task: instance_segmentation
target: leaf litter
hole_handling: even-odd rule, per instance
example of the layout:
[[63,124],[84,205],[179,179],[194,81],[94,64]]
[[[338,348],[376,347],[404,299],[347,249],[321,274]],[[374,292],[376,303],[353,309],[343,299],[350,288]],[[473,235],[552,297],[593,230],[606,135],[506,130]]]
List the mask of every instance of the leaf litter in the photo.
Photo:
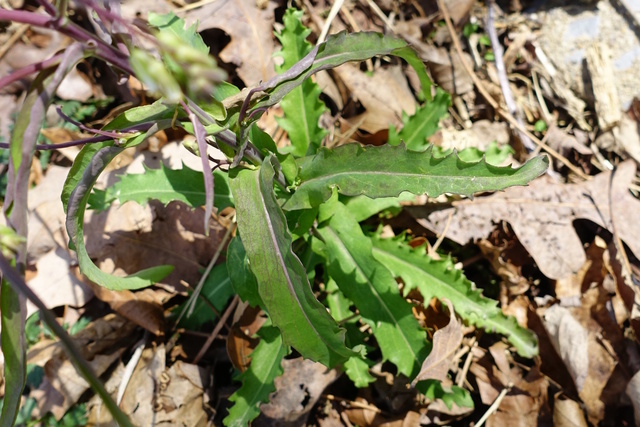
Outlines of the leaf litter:
[[[477,422],[486,413],[488,425],[570,425],[633,423],[640,413],[637,286],[640,231],[636,218],[639,209],[636,164],[638,132],[633,99],[618,108],[622,118],[607,132],[592,131],[599,119],[601,99],[589,97],[578,83],[553,74],[555,56],[547,58],[550,16],[572,14],[580,19],[601,13],[583,5],[549,7],[542,29],[526,7],[532,2],[514,2],[510,11],[499,11],[498,18],[514,98],[529,131],[542,120],[549,130],[536,133],[589,177],[588,181],[556,162],[556,172],[539,178],[526,187],[516,187],[491,195],[477,195],[474,200],[440,197],[433,203],[405,208],[412,214],[389,221],[397,233],[407,230],[433,245],[440,235],[467,272],[480,263],[490,274],[471,276],[476,285],[499,296],[503,312],[515,313],[519,322],[535,331],[540,341],[540,356],[534,362],[521,358],[497,336],[466,325],[455,331],[455,313],[450,309],[450,324],[434,333],[432,354],[425,359],[421,374],[469,389],[477,406],[472,410],[442,404],[441,395],[410,393],[409,383],[382,364],[369,368],[375,382],[359,390],[347,389],[339,371],[313,373],[302,360],[287,356],[280,366],[285,375],[276,383],[279,396],[263,407],[263,415],[283,422],[294,412],[313,425],[406,425]],[[30,285],[44,288],[55,279],[55,298],[44,298],[67,319],[91,313],[90,288],[102,306],[83,334],[75,336],[98,372],[106,372],[107,388],[115,394],[137,342],[147,330],[146,346],[133,372],[122,404],[141,426],[151,419],[205,426],[207,420],[222,422],[230,396],[237,387],[229,374],[232,364],[246,370],[259,341],[255,335],[261,323],[260,309],[239,311],[199,365],[183,355],[195,354],[211,329],[168,331],[166,318],[189,287],[195,285],[218,245],[225,226],[212,222],[213,231],[208,239],[201,233],[202,213],[177,204],[154,203],[143,208],[130,202],[87,217],[87,246],[102,270],[131,273],[150,265],[170,263],[178,267],[173,276],[154,288],[116,293],[98,288],[75,275],[76,266],[66,249],[66,234],[58,194],[69,164],[65,154],[55,153],[31,194]],[[446,149],[474,147],[484,150],[492,140],[515,147],[513,158],[523,161],[528,154],[504,122],[496,120],[491,104],[474,90],[474,81],[464,68],[437,7],[380,2],[377,10],[368,1],[344,5],[331,30],[362,28],[393,31],[415,45],[437,84],[453,95],[452,107],[430,140]],[[384,132],[391,126],[402,127],[404,114],[413,114],[415,78],[407,68],[386,59],[373,61],[371,70],[349,65],[329,74],[341,98],[331,112],[331,122],[348,122],[349,129],[328,127],[327,144]],[[278,1],[215,2],[183,12],[188,24],[200,20],[199,30],[234,76],[249,86],[273,77],[274,23],[279,21]],[[56,343],[44,340],[32,347],[28,357],[44,369],[44,380],[29,393],[38,402],[33,417],[51,411],[58,420],[76,402],[87,402],[90,423],[104,422],[105,410],[97,398],[86,401],[87,385],[82,383]],[[442,2],[451,11],[467,12],[452,17],[459,36],[468,41],[464,61],[475,67],[477,77],[495,99],[503,98],[484,20],[489,2],[469,1],[463,7],[451,0]],[[0,70],[13,69],[48,57],[65,41],[30,30],[0,61]],[[65,86],[59,98],[92,100],[111,90],[92,78],[94,63],[76,73],[77,84]],[[316,36],[331,5],[324,1],[301,2]],[[151,11],[149,5],[132,1],[122,4],[125,20]],[[168,166],[181,168],[170,144],[154,155]],[[15,85],[0,92],[11,111],[22,88]],[[607,1],[598,10],[624,15]],[[620,73],[621,52],[612,53],[616,73]],[[119,169],[104,177],[113,183],[126,169]],[[572,58],[567,46],[556,43],[561,55]],[[9,115],[2,113],[0,127],[8,128]],[[180,132],[167,131],[171,140],[181,140]],[[210,326],[221,314],[212,309]],[[381,17],[397,19],[390,28]],[[449,333],[453,337],[448,345],[441,339]],[[598,72],[592,68],[574,75]]]

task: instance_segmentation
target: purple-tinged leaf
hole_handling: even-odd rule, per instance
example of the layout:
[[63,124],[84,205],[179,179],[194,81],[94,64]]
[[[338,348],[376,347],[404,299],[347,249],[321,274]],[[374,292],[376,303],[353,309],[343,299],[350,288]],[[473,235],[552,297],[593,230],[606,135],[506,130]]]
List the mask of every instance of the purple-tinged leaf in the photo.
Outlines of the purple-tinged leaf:
[[203,125],[193,112],[190,112],[189,118],[194,128],[195,135],[202,164],[205,188],[205,206],[204,227],[205,235],[208,235],[209,231],[209,222],[213,208],[214,196],[214,181],[209,162],[207,151],[208,146],[206,140],[206,131]]
[[305,357],[329,366],[334,366],[358,354],[345,346],[345,330],[340,328],[313,294],[304,267],[291,248],[292,239],[287,227],[286,220],[275,196],[273,185],[275,172],[274,168],[275,158],[269,155],[259,170],[242,170],[229,180],[236,206],[239,229],[249,262],[250,267],[258,282],[258,291],[266,309],[275,325],[281,330],[284,343],[293,347]]
[[[83,57],[85,47],[80,44],[72,44],[65,51],[55,72],[51,76],[51,70],[44,71],[36,79],[31,87],[17,119],[11,139],[8,182],[4,208],[8,223],[15,231],[17,235],[26,239],[16,249],[15,264],[23,272],[26,261],[26,240],[28,229],[27,214],[28,210],[27,197],[30,170],[37,139],[48,107],[56,90],[70,69]],[[12,425],[17,415],[21,401],[20,397],[26,381],[26,345],[24,339],[24,329],[26,310],[26,301],[11,287],[3,281],[1,287],[2,336],[1,341],[2,352],[5,356],[4,371],[6,393],[0,419],[0,425]]]

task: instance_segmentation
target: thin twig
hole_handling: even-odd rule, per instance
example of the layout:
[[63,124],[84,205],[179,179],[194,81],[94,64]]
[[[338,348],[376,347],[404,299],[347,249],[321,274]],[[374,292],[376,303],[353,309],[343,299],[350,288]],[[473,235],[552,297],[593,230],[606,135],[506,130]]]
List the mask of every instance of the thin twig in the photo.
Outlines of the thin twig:
[[473,336],[472,341],[469,345],[469,352],[465,360],[462,370],[458,372],[458,374],[456,377],[456,384],[461,388],[465,380],[471,364],[473,360],[473,348],[477,346],[477,342],[475,337]]
[[[496,112],[511,125],[526,134],[533,142],[544,150],[550,155],[559,161],[581,178],[585,180],[591,179],[590,177],[555,150],[547,145],[543,144],[537,137],[530,132],[514,118],[511,114],[500,107],[499,105],[488,92],[484,85],[469,66],[466,61],[463,59],[461,61],[463,67],[474,83],[479,92]],[[444,19],[453,41],[454,47],[459,57],[464,58],[462,48],[459,41],[452,23],[451,18],[444,4],[443,0],[437,0]]]
[[474,427],[481,427],[492,414],[496,412],[502,401],[506,395],[510,390],[514,386],[510,382],[499,394],[496,399],[487,411]]
[[194,359],[193,363],[198,364],[212,343],[218,335],[221,329],[224,327],[227,320],[240,300],[238,295],[236,295],[220,319],[218,323],[199,352]]
[[29,28],[31,26],[27,24],[21,24],[2,47],[0,47],[0,58],[1,60],[8,51],[22,36]]
[[188,304],[189,308],[187,312],[187,317],[190,317],[193,313],[195,307],[195,303],[197,298],[201,291],[205,281],[216,262],[229,241],[232,234],[235,230],[237,226],[234,215],[234,217],[232,220],[232,224],[227,230],[215,253],[195,289]]
[[[503,48],[499,41],[495,28],[494,22],[495,4],[494,0],[488,0],[487,5],[488,9],[485,29],[489,36],[494,55],[498,78],[505,102],[509,112],[521,125],[525,124],[518,114],[516,104],[512,94],[503,59]],[[521,141],[528,152],[532,152],[536,147],[526,134],[518,130]]]
[[328,33],[330,28],[333,21],[337,15],[345,0],[338,0],[333,3],[328,16],[322,28],[321,32],[319,36],[316,44],[318,45],[324,42]]
[[148,332],[145,332],[144,337],[137,343],[133,354],[126,366],[119,386],[117,395],[116,400],[118,407],[121,403],[125,393],[128,385],[132,377],[136,367],[142,356],[143,351],[146,345],[146,343]]
[[384,22],[387,27],[391,32],[396,33],[395,27],[393,23],[384,13],[376,3],[372,0],[365,0],[368,5],[377,16]]
[[437,250],[443,241],[446,236],[446,235],[451,223],[454,211],[455,210],[451,210],[446,224],[443,230],[438,237],[436,241],[432,247],[431,250],[433,252],[437,251]]

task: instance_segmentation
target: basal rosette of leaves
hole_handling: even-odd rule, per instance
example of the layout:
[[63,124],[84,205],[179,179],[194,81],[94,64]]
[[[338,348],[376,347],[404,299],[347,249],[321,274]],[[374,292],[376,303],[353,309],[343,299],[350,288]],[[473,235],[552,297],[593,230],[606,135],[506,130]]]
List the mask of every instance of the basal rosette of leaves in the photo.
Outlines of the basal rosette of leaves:
[[[120,65],[144,83],[159,99],[155,103],[126,110],[101,130],[107,138],[85,146],[75,160],[62,192],[71,246],[77,253],[81,271],[91,280],[112,290],[138,289],[160,281],[171,272],[172,266],[159,266],[124,277],[111,276],[100,270],[88,255],[83,238],[83,219],[87,206],[101,210],[113,202],[181,201],[194,208],[205,207],[205,231],[212,208],[235,207],[239,232],[228,247],[227,268],[216,271],[242,299],[262,308],[269,317],[249,370],[239,378],[244,384],[230,399],[234,404],[224,422],[230,426],[244,425],[259,414],[259,405],[267,400],[275,377],[281,373],[280,362],[292,348],[305,357],[332,367],[342,366],[358,388],[372,381],[368,366],[386,359],[395,365],[399,373],[413,380],[430,350],[430,343],[394,279],[399,276],[428,299],[447,297],[463,320],[490,331],[504,334],[521,355],[532,357],[537,351],[535,337],[502,314],[492,301],[483,299],[465,278],[446,263],[436,263],[394,241],[386,241],[367,235],[358,223],[384,209],[398,207],[407,194],[436,196],[447,193],[467,195],[526,184],[544,172],[549,161],[542,155],[517,168],[492,166],[483,159],[469,164],[453,153],[438,157],[426,141],[448,109],[449,97],[439,89],[432,98],[431,83],[424,64],[404,40],[376,33],[338,33],[314,48],[305,40],[309,33],[301,23],[301,12],[289,8],[283,17],[284,28],[276,35],[282,44],[280,74],[242,94],[225,79],[198,33],[174,15],[150,15],[149,23],[157,40],[154,52],[132,45],[128,64]],[[413,117],[404,116],[402,130],[390,129],[389,145],[365,147],[352,144],[330,149],[321,145],[326,132],[317,122],[326,107],[318,99],[320,88],[309,79],[315,73],[354,61],[361,61],[378,56],[399,57],[414,69],[423,88],[419,98],[426,100]],[[140,175],[124,175],[113,187],[100,191],[92,189],[99,175],[118,154],[137,145],[156,132],[177,125],[195,136],[197,144],[188,148],[201,159],[205,174],[185,168],[149,170]],[[285,114],[279,121],[291,140],[291,146],[280,150],[269,135],[259,130],[255,124],[260,115],[279,102]],[[431,396],[466,405],[469,397],[459,389],[448,391],[429,386]],[[228,157],[229,174],[213,168],[206,151],[210,145],[219,149]],[[333,285],[319,300],[315,280],[308,280],[320,262],[324,281]],[[368,336],[338,322],[350,311],[357,323],[368,325]],[[382,353],[379,360],[370,359],[366,348],[374,343]]]

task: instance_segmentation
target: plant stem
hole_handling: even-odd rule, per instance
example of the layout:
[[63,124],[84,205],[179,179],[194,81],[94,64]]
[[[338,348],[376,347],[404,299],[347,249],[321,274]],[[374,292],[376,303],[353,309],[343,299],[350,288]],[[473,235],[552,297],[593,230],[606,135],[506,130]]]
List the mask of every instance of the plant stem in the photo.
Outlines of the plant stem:
[[95,47],[97,56],[128,73],[133,75],[133,71],[129,64],[128,59],[124,53],[95,36],[69,20],[67,17],[52,17],[37,13],[25,11],[0,9],[0,21],[18,22],[40,27],[52,29],[68,36],[74,40],[87,43]]
[[78,372],[89,384],[92,388],[100,397],[120,427],[134,427],[128,418],[118,407],[101,382],[94,373],[92,368],[82,356],[69,334],[60,326],[51,312],[40,299],[28,286],[21,277],[19,273],[11,266],[4,256],[0,256],[0,271],[2,271],[4,277],[12,286],[15,290],[23,295],[27,298],[39,309],[41,318],[46,325],[51,329],[60,340],[74,366]]

